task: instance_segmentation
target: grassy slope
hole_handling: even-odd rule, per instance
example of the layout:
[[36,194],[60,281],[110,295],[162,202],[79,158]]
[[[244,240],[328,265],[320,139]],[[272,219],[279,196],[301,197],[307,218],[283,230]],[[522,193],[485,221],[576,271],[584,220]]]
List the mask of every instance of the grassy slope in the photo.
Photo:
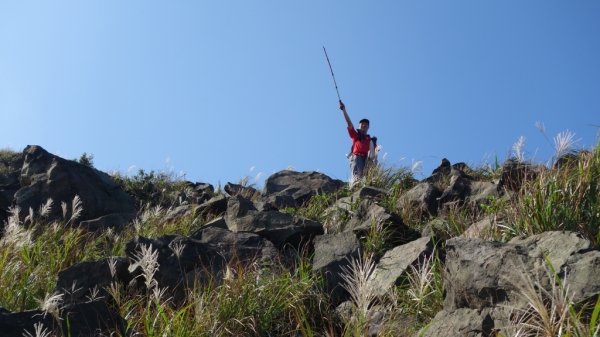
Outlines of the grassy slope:
[[[111,305],[129,321],[131,328],[147,336],[284,335],[303,335],[356,336],[366,334],[373,297],[369,295],[368,277],[373,261],[391,247],[390,239],[382,228],[375,226],[363,240],[364,248],[362,260],[354,261],[346,276],[348,287],[354,295],[354,307],[341,318],[331,306],[322,290],[320,277],[310,272],[310,257],[302,256],[292,270],[282,265],[274,267],[267,273],[250,265],[229,265],[227,276],[222,281],[195,287],[184,303],[174,303],[155,287],[146,292],[115,283],[110,290],[112,294]],[[135,176],[113,175],[115,180],[142,204],[136,224],[118,235],[111,232],[91,234],[56,223],[47,223],[41,210],[28,219],[10,218],[0,245],[0,306],[12,311],[21,311],[54,304],[50,298],[59,271],[77,262],[97,260],[112,256],[124,256],[124,245],[136,235],[151,237],[176,233],[188,236],[216,215],[190,215],[171,221],[163,220],[168,209],[179,205],[179,192],[190,193],[185,183],[168,174],[141,171]],[[502,222],[487,234],[495,240],[506,241],[517,235],[531,235],[553,230],[570,230],[582,233],[597,245],[600,240],[598,226],[600,214],[600,156],[597,150],[579,155],[578,159],[558,170],[546,170],[508,198],[493,200],[478,213],[466,208],[451,209],[440,216],[441,226],[434,227],[439,237],[446,239],[460,235],[472,223],[484,217],[503,218]],[[407,335],[419,330],[442,308],[443,261],[436,255],[420,267],[414,268],[404,284],[376,301],[391,314],[385,326],[390,336]],[[380,204],[401,215],[407,225],[419,230],[431,220],[410,207],[399,208],[396,201],[416,183],[409,168],[378,165],[361,183],[386,189],[391,192]],[[303,208],[286,210],[323,222],[331,234],[350,216],[344,211],[326,212],[339,198],[349,195],[352,191],[342,190],[333,194],[316,196]],[[565,325],[561,336],[587,334],[596,327],[591,310],[579,310],[557,324]],[[467,173],[488,181],[497,178],[500,172],[498,164],[480,167]],[[17,156],[5,148],[0,157],[13,159]],[[438,252],[443,250],[443,239],[438,245]]]

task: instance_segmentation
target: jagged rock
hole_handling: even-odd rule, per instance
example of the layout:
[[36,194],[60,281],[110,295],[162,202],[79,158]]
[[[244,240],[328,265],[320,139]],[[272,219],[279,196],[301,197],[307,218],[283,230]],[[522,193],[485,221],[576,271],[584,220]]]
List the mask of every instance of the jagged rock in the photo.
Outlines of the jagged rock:
[[462,171],[470,170],[469,166],[465,163],[464,162],[460,162],[458,163],[452,164],[452,168]]
[[214,193],[214,186],[208,183],[202,183],[198,182],[193,184],[192,183],[193,188],[198,192],[202,193],[206,193],[210,194]]
[[271,241],[274,245],[280,249],[287,245],[289,245],[296,249],[300,247],[302,243],[307,243],[313,237],[324,233],[322,224],[296,215],[274,211],[266,212],[258,211],[250,201],[238,195],[229,199],[225,220],[229,229],[234,232],[249,232],[261,235]]
[[180,268],[175,254],[169,245],[174,239],[182,236],[176,235],[164,235],[156,239],[151,239],[140,236],[136,236],[125,245],[125,253],[130,265],[128,269],[129,273],[135,278],[140,286],[146,281],[142,275],[142,270],[140,261],[142,254],[142,247],[156,254],[156,261],[158,265],[158,269],[153,277],[157,282],[160,288],[168,288],[175,298],[180,299],[184,298],[185,294],[183,287],[184,284]]
[[351,195],[352,196],[340,198],[332,208],[345,209],[343,210],[352,211],[352,203],[359,202],[368,197],[369,197],[377,202],[379,202],[387,195],[387,191],[379,188],[371,187],[363,187],[358,190]]
[[210,221],[204,225],[199,229],[197,231],[190,235],[190,237],[195,238],[197,239],[196,235],[201,235],[200,233],[206,229],[209,228],[219,228],[228,230],[227,224],[226,223],[224,217],[219,217]]
[[262,211],[276,211],[284,209],[288,207],[296,208],[296,202],[292,196],[284,195],[260,195],[254,203],[257,210]]
[[538,285],[548,290],[555,278],[547,273],[546,258],[550,262],[561,278],[569,283],[569,292],[574,294],[573,302],[581,300],[600,293],[600,251],[590,242],[570,232],[547,232],[526,238],[515,238],[506,244],[478,239],[454,238],[446,242],[446,261],[444,287],[445,295],[444,310],[453,310],[464,308],[480,310],[501,305],[509,305],[515,308],[526,308],[526,302],[520,294],[522,285],[529,280],[534,280]]
[[560,156],[552,166],[552,169],[556,170],[564,168],[576,168],[581,162],[585,163],[585,160],[590,158],[594,154],[591,152],[586,150],[582,150],[575,153],[567,153]]
[[503,220],[502,217],[498,218],[485,217],[479,221],[472,224],[467,229],[461,236],[467,238],[479,238],[488,240],[492,239],[491,235],[494,227]]
[[[302,205],[313,196],[322,193],[329,193],[334,192],[343,186],[342,180],[335,180],[321,173],[315,172],[297,172],[288,170],[284,170],[274,174],[266,179],[264,189],[259,201],[272,203],[272,206],[281,209],[287,207],[298,207]],[[293,198],[295,204],[289,204]],[[276,196],[282,197],[276,200]]]
[[[9,215],[7,211],[10,206],[15,194],[20,188],[20,184],[18,178],[20,174],[20,170],[3,173],[0,173],[0,237],[1,235],[4,224],[8,219],[8,215]],[[12,168],[9,162],[5,168]],[[0,168],[2,168],[2,164],[0,161]]]
[[133,214],[135,210],[135,202],[134,198],[122,191],[114,181],[106,174],[88,166],[73,161],[67,160],[51,154],[39,146],[27,146],[23,152],[24,162],[21,172],[20,179],[22,188],[15,195],[16,203],[25,215],[30,207],[37,212],[40,206],[52,197],[54,204],[49,219],[61,219],[63,215],[60,206],[61,202],[65,202],[70,206],[73,199],[77,194],[81,199],[83,211],[77,221],[95,219],[112,213],[128,213]]
[[357,191],[352,194],[352,198],[355,199],[363,199],[367,197],[370,197],[379,202],[380,201],[388,194],[386,190],[379,188],[367,186],[361,188]]
[[23,337],[26,331],[35,337],[35,324],[41,324],[46,331],[52,332],[51,336],[60,336],[60,328],[59,324],[52,315],[43,311],[38,309],[39,310],[32,310],[13,313],[5,311],[0,314],[0,331],[3,337]]
[[444,157],[441,161],[440,165],[437,168],[432,171],[432,175],[434,175],[438,173],[447,174],[450,172],[451,168],[451,164],[449,160],[445,158]]
[[36,324],[42,324],[42,331],[44,331],[50,336],[65,336],[82,337],[87,336],[127,336],[126,332],[127,322],[117,313],[108,308],[107,304],[102,301],[93,301],[84,303],[76,303],[59,308],[60,321],[56,320],[51,314],[40,310],[34,310],[15,313],[6,312],[6,311],[0,313],[0,334],[4,337],[20,337],[29,335],[36,336]]
[[94,232],[108,229],[109,228],[113,229],[116,232],[121,232],[125,227],[129,223],[135,219],[135,217],[133,214],[123,213],[117,213],[104,216],[93,220],[81,221],[79,225],[82,228],[86,229],[87,231]]
[[503,191],[501,187],[492,183],[476,181],[464,177],[460,175],[453,175],[450,181],[450,185],[447,187],[439,198],[439,204],[441,209],[449,205],[458,204],[460,206],[462,203],[467,202],[473,210],[478,210],[481,204],[485,204],[489,203],[489,197],[495,197],[497,198],[503,195]]
[[181,217],[188,216],[190,215],[192,210],[192,206],[188,204],[184,205],[182,205],[168,210],[164,218],[167,221],[174,220]]
[[107,306],[106,302],[100,301],[91,301],[93,302],[76,303],[63,307],[61,316],[62,328],[66,336],[78,337],[89,336],[127,336],[126,331],[127,321]]
[[[411,326],[406,321],[415,321],[413,317],[406,316],[395,312],[393,318],[390,311],[380,305],[376,304],[369,308],[369,312],[366,315],[366,321],[367,331],[361,331],[360,336],[374,337],[381,336],[407,336],[406,327]],[[339,316],[345,319],[352,317],[357,317],[356,308],[350,300],[342,303],[336,307],[336,311]]]
[[8,214],[7,210],[10,206],[11,205],[10,201],[5,198],[1,193],[0,195],[0,238],[2,237],[4,230],[5,223],[7,222],[9,214]]
[[506,189],[514,191],[519,191],[522,185],[527,182],[537,179],[540,173],[544,171],[544,166],[525,163],[520,163],[513,160],[507,160],[503,165],[501,174],[500,185],[504,186]]
[[239,195],[245,198],[250,199],[254,199],[254,198],[259,196],[260,192],[254,188],[252,187],[235,184],[229,183],[228,181],[224,187],[225,192],[226,192],[231,196],[235,196]]
[[[88,301],[92,298],[104,300],[105,301],[111,297],[105,289],[113,282],[127,284],[132,280],[132,276],[128,272],[129,263],[124,257],[111,257],[104,260],[83,262],[77,263],[63,270],[58,273],[58,279],[54,290],[56,293],[63,294],[64,303],[71,303]],[[114,266],[114,276],[110,265],[112,262]]]
[[396,244],[409,242],[420,237],[421,234],[405,225],[399,215],[388,211],[377,203],[373,198],[368,197],[360,202],[357,208],[353,213],[350,219],[341,229],[344,233],[350,231],[361,237],[371,230],[374,225],[384,229],[388,232],[390,240]]
[[223,195],[218,195],[203,203],[199,205],[193,205],[187,204],[179,206],[169,210],[165,216],[165,220],[174,220],[183,217],[190,216],[194,211],[194,217],[200,214],[207,215],[207,214],[218,215],[224,213],[227,207],[227,203],[228,199]]
[[414,337],[464,336],[475,337],[491,337],[496,336],[493,330],[497,330],[506,335],[513,336],[505,330],[515,324],[510,319],[510,309],[506,308],[488,308],[481,310],[463,308],[454,310],[442,310],[434,317],[429,325],[414,335]]
[[213,197],[207,201],[202,204],[197,206],[197,214],[207,214],[218,215],[222,214],[226,211],[227,207],[228,199],[223,195],[219,195]]
[[398,227],[408,231],[408,227],[404,225],[400,216],[394,213],[389,212],[383,207],[377,204],[375,200],[371,198],[366,198],[361,201],[353,215],[346,225],[344,226],[343,231],[352,231],[356,233],[367,232],[375,224],[384,224],[391,228]]
[[434,216],[437,215],[438,209],[438,198],[443,194],[433,183],[427,182],[422,182],[411,189],[399,198],[397,205],[399,208],[410,207],[416,207],[424,215],[430,215]]
[[[212,276],[221,275],[223,268],[232,261],[238,261],[246,263],[259,259],[266,264],[276,260],[278,253],[272,243],[255,234],[249,233],[233,233],[229,230],[215,227],[209,227],[196,232],[193,237],[189,237],[178,235],[165,235],[155,239],[150,239],[139,236],[127,243],[125,250],[130,263],[129,271],[134,276],[142,275],[142,269],[138,261],[142,250],[142,245],[151,247],[157,254],[158,271],[153,275],[160,288],[167,288],[177,302],[186,297],[185,287],[193,286],[193,282],[198,281],[202,282]],[[192,278],[198,271],[206,277],[202,279]],[[144,282],[143,277],[139,277],[139,282]]]
[[447,226],[447,223],[442,219],[438,218],[434,218],[426,224],[421,232],[421,237],[426,237],[431,238],[437,234],[435,233],[446,230]]
[[457,177],[464,178],[470,180],[475,180],[473,177],[465,173],[463,170],[468,168],[467,164],[462,163],[458,163],[450,166],[450,162],[444,158],[442,162],[438,168],[433,171],[431,176],[425,179],[424,181],[434,184],[438,186],[447,186],[449,181],[453,177]]
[[202,243],[208,244],[212,250],[210,254],[215,254],[224,258],[226,263],[236,259],[242,261],[249,261],[257,258],[266,263],[271,263],[276,260],[278,253],[273,244],[269,241],[264,239],[258,235],[250,233],[235,233],[223,228],[213,227],[206,227],[195,233],[196,234],[192,237]]
[[315,251],[312,263],[314,272],[323,274],[325,281],[325,291],[329,294],[331,299],[335,301],[344,301],[348,296],[347,291],[342,287],[343,281],[341,275],[343,272],[343,268],[348,268],[351,259],[358,259],[360,252],[360,244],[355,235],[350,231],[345,233],[320,235],[315,237],[313,241]]
[[415,266],[423,262],[427,257],[433,253],[433,246],[430,238],[424,237],[397,247],[385,253],[379,262],[372,276],[372,284],[377,295],[383,295],[395,285],[399,285],[402,280],[402,276],[406,274],[411,265]]

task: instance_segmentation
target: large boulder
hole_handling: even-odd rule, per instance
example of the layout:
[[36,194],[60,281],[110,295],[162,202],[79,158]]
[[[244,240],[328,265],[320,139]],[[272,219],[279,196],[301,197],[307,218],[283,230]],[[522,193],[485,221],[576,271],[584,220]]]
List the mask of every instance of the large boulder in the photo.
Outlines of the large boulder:
[[58,279],[55,288],[55,293],[62,294],[64,303],[88,302],[90,299],[107,300],[111,297],[106,290],[113,282],[127,284],[132,280],[132,276],[128,272],[129,263],[124,257],[112,257],[98,261],[89,261],[77,263],[63,270],[58,273]]
[[31,310],[13,313],[3,309],[0,313],[0,327],[1,335],[5,337],[21,337],[26,336],[26,332],[33,336],[36,336],[35,330],[35,326],[41,324],[45,331],[50,332],[50,336],[60,336],[60,323],[56,321],[52,315],[41,310]]
[[487,308],[482,310],[461,308],[454,310],[442,310],[434,317],[429,325],[413,336],[418,337],[462,336],[477,337],[491,337],[498,336],[493,332],[497,330],[507,336],[514,336],[507,331],[507,327],[512,327],[514,323],[510,318],[510,309],[506,308]]
[[446,259],[444,287],[445,295],[444,310],[453,310],[466,308],[479,310],[504,305],[509,305],[516,308],[526,308],[526,302],[522,295],[522,285],[528,282],[533,282],[549,291],[555,282],[554,275],[548,273],[550,263],[564,283],[569,284],[569,292],[573,294],[575,302],[600,294],[600,251],[590,242],[571,232],[548,232],[528,237],[516,237],[507,244],[478,239],[454,238],[446,242]]
[[49,153],[39,146],[27,146],[23,152],[24,162],[20,176],[21,188],[15,195],[16,203],[25,214],[32,208],[35,212],[49,199],[55,201],[49,216],[50,219],[59,219],[63,217],[60,205],[63,201],[70,206],[76,195],[80,197],[83,209],[78,221],[95,219],[112,213],[135,213],[135,201],[133,197],[122,191],[116,183],[106,174],[91,167],[58,157]]
[[[125,252],[131,264],[129,270],[132,276],[137,276],[140,282],[144,282],[143,273],[140,257],[143,251],[142,247],[150,248],[155,252],[158,268],[153,277],[161,288],[167,288],[177,302],[186,297],[186,288],[193,286],[193,282],[205,282],[211,277],[221,276],[227,264],[238,261],[244,263],[248,263],[261,259],[261,264],[268,265],[273,261],[277,259],[278,253],[272,243],[255,234],[249,233],[233,233],[226,229],[215,227],[208,227],[194,233],[192,237],[177,235],[165,235],[155,239],[150,239],[138,236],[126,244]],[[197,278],[197,274],[202,274],[203,278]]]
[[164,220],[175,220],[182,217],[194,216],[203,215],[220,215],[225,212],[227,207],[227,203],[228,199],[223,195],[220,195],[213,197],[199,205],[195,205],[185,204],[168,210]]
[[333,179],[319,172],[297,172],[289,170],[285,170],[274,174],[265,180],[265,186],[261,197],[256,202],[261,204],[261,210],[278,209],[282,209],[286,207],[299,207],[309,200],[313,196],[322,193],[329,193],[334,192],[343,186],[342,180]]
[[45,336],[71,336],[75,337],[92,336],[127,336],[126,329],[128,325],[126,321],[120,315],[109,308],[105,301],[91,301],[83,303],[75,303],[58,308],[58,320],[50,313],[40,310],[35,310],[13,313],[4,310],[0,311],[0,334],[5,337],[37,336],[35,328],[41,325],[40,333],[46,333]]
[[257,234],[271,241],[277,247],[281,249],[288,245],[297,249],[303,244],[308,243],[316,235],[324,234],[324,230],[322,224],[300,216],[276,211],[260,211],[248,200],[238,195],[229,199],[228,206],[225,216],[225,220],[229,229],[234,232],[248,232]]
[[489,204],[489,197],[501,197],[503,194],[503,190],[500,186],[490,182],[477,181],[458,175],[453,175],[450,180],[450,183],[439,198],[439,207],[444,208],[449,206],[458,204],[459,206],[466,203],[474,210],[478,210],[482,204]]
[[351,259],[358,259],[360,254],[360,244],[355,235],[350,232],[335,234],[328,234],[316,236],[313,242],[315,251],[313,256],[312,267],[314,272],[318,273],[322,273],[325,281],[325,289],[332,300],[341,302],[347,299],[349,295],[342,285],[344,284],[341,276],[345,269],[349,267]]
[[404,224],[400,216],[387,210],[378,204],[375,199],[368,197],[361,201],[349,220],[341,230],[345,232],[350,231],[363,238],[373,227],[385,230],[388,234],[387,240],[396,244],[406,243],[421,237],[420,233],[412,229]]
[[259,196],[260,192],[254,188],[250,186],[245,186],[228,182],[224,187],[225,192],[232,196],[240,195],[241,196],[248,199],[253,199]]
[[411,265],[416,267],[426,259],[433,253],[433,246],[430,238],[425,237],[397,247],[385,253],[378,263],[376,268],[372,275],[371,281],[377,295],[382,295],[389,291],[393,286],[401,284],[404,275],[406,275]]
[[408,191],[399,198],[397,205],[400,208],[413,207],[417,208],[422,215],[428,215],[435,216],[438,212],[439,201],[438,200],[442,193],[433,183],[425,181],[419,184]]
[[500,181],[500,185],[504,186],[506,189],[514,191],[519,191],[526,182],[535,180],[545,169],[542,165],[538,165],[527,163],[523,163],[513,160],[508,160],[503,164]]

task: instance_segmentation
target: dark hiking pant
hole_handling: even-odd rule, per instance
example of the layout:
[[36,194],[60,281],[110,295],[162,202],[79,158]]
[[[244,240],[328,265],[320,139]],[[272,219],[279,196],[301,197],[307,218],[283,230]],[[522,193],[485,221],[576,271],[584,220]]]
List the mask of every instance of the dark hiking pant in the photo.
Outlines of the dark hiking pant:
[[350,166],[352,174],[352,178],[351,179],[350,184],[353,185],[358,182],[362,179],[363,173],[367,160],[367,156],[360,156],[352,155],[350,159]]

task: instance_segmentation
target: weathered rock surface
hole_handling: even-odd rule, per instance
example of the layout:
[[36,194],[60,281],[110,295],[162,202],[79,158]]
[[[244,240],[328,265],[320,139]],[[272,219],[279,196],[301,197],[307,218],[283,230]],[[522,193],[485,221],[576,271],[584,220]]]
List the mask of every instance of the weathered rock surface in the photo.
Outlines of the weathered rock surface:
[[506,335],[513,336],[507,331],[507,327],[511,327],[513,324],[510,320],[510,313],[505,308],[487,308],[482,310],[461,308],[454,310],[442,310],[434,317],[430,326],[414,336],[427,337],[456,336],[481,337],[492,337],[494,334],[492,329],[499,330]]
[[52,315],[41,310],[34,310],[15,313],[3,312],[0,313],[0,334],[4,337],[20,337],[29,335],[36,336],[36,324],[42,324],[42,331],[45,331],[50,336],[68,336],[77,337],[100,336],[127,336],[126,331],[127,322],[117,313],[108,308],[107,304],[102,301],[93,301],[89,302],[72,304],[63,307],[59,309],[60,321],[57,321]]
[[211,214],[212,215],[219,215],[225,212],[227,205],[227,199],[224,195],[220,195],[211,198],[199,205],[193,205],[187,204],[181,205],[169,210],[165,216],[165,220],[175,220],[179,218],[184,217],[191,216],[193,211],[194,216]]
[[250,199],[254,199],[254,198],[259,196],[260,192],[254,188],[252,187],[235,184],[228,182],[224,187],[225,192],[226,192],[231,196],[235,196],[239,195],[245,198]]
[[257,210],[249,200],[243,198],[238,195],[229,199],[225,220],[229,229],[234,232],[249,232],[257,234],[271,241],[274,245],[280,249],[287,245],[297,249],[304,243],[308,242],[316,235],[320,235],[324,233],[322,224],[296,215],[274,211],[265,212]]
[[416,207],[424,215],[437,215],[439,202],[438,199],[443,193],[432,183],[428,182],[422,182],[405,193],[398,201],[397,205],[399,208],[408,207]]
[[358,236],[364,236],[367,232],[371,230],[374,225],[378,228],[386,230],[389,236],[388,240],[392,241],[396,244],[406,243],[421,237],[421,234],[405,225],[399,215],[388,211],[377,203],[373,198],[367,197],[361,201],[356,210],[343,228],[343,232],[351,231]]
[[192,185],[194,189],[195,190],[200,193],[207,193],[211,194],[214,193],[214,187],[212,184],[206,183],[197,182],[193,184]]
[[503,192],[499,185],[488,182],[484,182],[476,181],[456,175],[452,175],[450,182],[450,185],[447,187],[439,198],[439,203],[440,207],[444,207],[444,205],[458,202],[460,204],[467,202],[472,209],[478,209],[481,204],[488,204],[489,200],[488,197],[500,197],[503,193]]
[[526,279],[539,281],[540,285],[550,286],[551,282],[547,274],[543,272],[546,267],[545,255],[556,271],[568,270],[559,274],[562,278],[566,278],[570,285],[570,290],[576,294],[575,301],[600,293],[600,276],[600,269],[596,271],[593,267],[596,263],[600,266],[600,252],[588,241],[580,238],[575,233],[565,232],[547,232],[526,238],[516,238],[505,244],[477,239],[455,238],[447,241],[446,248],[445,297],[444,308],[452,310],[462,308],[480,309],[493,306],[499,303],[510,301],[512,306],[522,304],[519,287]]
[[535,180],[541,172],[545,169],[543,166],[525,163],[521,163],[511,160],[507,160],[503,165],[501,175],[500,184],[509,190],[516,191],[520,190],[521,186],[528,181]]
[[331,299],[335,301],[343,301],[347,299],[348,295],[347,291],[343,288],[343,280],[341,276],[343,272],[343,268],[348,268],[351,259],[358,259],[360,251],[360,244],[355,235],[350,231],[345,233],[320,235],[315,237],[313,241],[315,251],[313,258],[313,272],[322,273],[325,279],[325,289],[327,293],[331,295]]
[[497,218],[485,217],[479,221],[472,224],[460,237],[470,238],[491,239],[491,234],[495,226],[497,226],[503,218]]
[[[233,233],[229,230],[216,227],[209,227],[196,232],[193,237],[189,237],[178,235],[165,235],[155,239],[150,239],[138,236],[129,242],[126,246],[126,254],[130,262],[129,272],[135,277],[142,274],[142,268],[139,262],[142,251],[142,246],[150,247],[154,252],[158,252],[157,261],[159,267],[154,277],[160,288],[168,287],[169,291],[177,302],[185,297],[185,288],[191,285],[195,281],[203,282],[211,276],[220,276],[224,267],[232,261],[238,261],[246,263],[259,259],[266,265],[277,259],[278,253],[272,243],[255,234],[249,233]],[[195,270],[205,277],[200,279],[194,279]],[[139,281],[143,283],[143,276],[141,276]]]
[[219,195],[211,198],[205,202],[197,206],[196,214],[203,214],[220,215],[225,212],[227,208],[228,198],[223,195]]
[[372,283],[377,295],[383,295],[395,285],[399,285],[403,276],[407,272],[411,265],[415,266],[424,261],[427,257],[433,253],[433,246],[431,242],[431,238],[424,237],[397,247],[385,253],[379,262],[372,276]]
[[128,270],[129,262],[124,257],[111,257],[104,260],[83,262],[77,263],[59,272],[56,286],[54,291],[59,294],[63,294],[63,300],[65,304],[80,302],[85,302],[91,299],[96,299],[106,301],[111,297],[105,289],[113,282],[118,282],[126,285],[133,279]]
[[270,206],[261,206],[261,209],[267,210],[271,208],[278,209],[282,209],[286,207],[299,207],[316,194],[334,192],[343,186],[342,180],[335,180],[321,173],[315,172],[297,172],[288,170],[284,170],[274,174],[265,180],[265,186],[261,197],[256,201],[262,205],[268,204]]
[[122,191],[114,181],[106,174],[88,166],[64,159],[49,153],[39,146],[27,146],[23,152],[24,162],[21,171],[20,180],[22,188],[15,195],[16,203],[25,214],[31,208],[35,211],[50,198],[55,202],[49,218],[62,219],[61,202],[66,202],[69,206],[76,195],[81,198],[83,209],[78,221],[94,219],[113,213],[126,213],[133,214],[135,210],[135,202],[134,198]]
[[33,336],[35,336],[35,324],[41,324],[48,332],[56,332],[51,336],[58,336],[60,331],[59,323],[54,319],[52,315],[45,313],[41,310],[32,310],[13,313],[3,310],[0,314],[0,331],[3,337],[23,337],[25,332],[29,332]]

